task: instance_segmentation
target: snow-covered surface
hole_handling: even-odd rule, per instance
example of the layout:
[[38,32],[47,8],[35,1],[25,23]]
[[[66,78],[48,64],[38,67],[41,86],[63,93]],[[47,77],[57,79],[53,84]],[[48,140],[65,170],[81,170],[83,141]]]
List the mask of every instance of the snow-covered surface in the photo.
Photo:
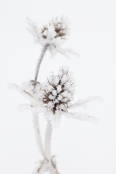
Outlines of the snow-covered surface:
[[[67,40],[62,47],[71,47],[81,55],[80,60],[73,56],[68,62],[62,55],[58,54],[52,59],[48,52],[46,52],[45,58],[42,63],[39,76],[38,77],[41,82],[45,81],[47,76],[49,77],[50,71],[56,72],[57,75],[59,67],[63,65],[68,66],[73,73],[74,78],[77,83],[75,96],[75,104],[78,99],[85,99],[89,96],[100,96],[104,98],[104,102],[102,104],[98,102],[88,103],[88,107],[84,109],[79,107],[79,112],[83,111],[96,117],[101,121],[96,125],[90,123],[67,119],[63,116],[59,128],[53,131],[52,146],[52,155],[57,154],[56,158],[58,163],[58,169],[61,174],[67,173],[80,174],[116,174],[116,90],[116,83],[115,79],[116,73],[116,24],[115,20],[116,12],[116,5],[114,0],[108,1],[101,0],[95,1],[90,0],[76,1],[75,0],[63,1],[59,0],[57,3],[53,0],[48,1],[44,0],[40,1],[36,0],[22,0],[18,1],[14,0],[0,1],[0,70],[0,155],[0,174],[31,174],[37,164],[38,167],[39,161],[42,159],[37,147],[33,125],[32,113],[27,111],[19,112],[17,106],[22,103],[28,103],[28,100],[23,98],[22,96],[13,90],[9,90],[6,85],[9,83],[14,83],[20,86],[23,81],[29,81],[30,79],[34,79],[35,68],[42,46],[33,44],[33,38],[28,33],[25,28],[27,26],[25,19],[28,17],[38,22],[38,26],[45,24],[52,18],[64,14],[69,17],[71,30]],[[40,117],[40,126],[43,138],[45,130],[46,121],[41,114]]]

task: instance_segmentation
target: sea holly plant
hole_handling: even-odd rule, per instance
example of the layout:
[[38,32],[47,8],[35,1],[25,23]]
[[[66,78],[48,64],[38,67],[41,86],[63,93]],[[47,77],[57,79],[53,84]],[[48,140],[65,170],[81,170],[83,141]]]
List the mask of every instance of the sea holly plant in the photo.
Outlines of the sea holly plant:
[[[24,104],[20,105],[20,109],[25,109],[30,110],[33,114],[33,119],[37,142],[40,152],[44,159],[41,161],[40,165],[33,174],[39,174],[45,172],[43,171],[48,171],[51,173],[58,173],[57,167],[56,165],[55,156],[51,156],[51,138],[52,130],[57,127],[58,127],[62,116],[64,116],[68,118],[69,119],[73,119],[92,122],[96,124],[98,120],[96,118],[84,113],[78,112],[71,112],[71,110],[77,107],[83,106],[92,101],[101,99],[98,97],[89,97],[85,100],[79,100],[75,103],[72,102],[73,100],[74,95],[75,91],[75,83],[69,70],[65,67],[61,67],[58,73],[58,75],[51,75],[48,79],[47,77],[46,83],[43,83],[37,82],[35,87],[35,91],[33,94],[33,91],[34,81],[32,80],[28,82],[23,83],[21,88],[15,84],[11,84],[11,87],[26,97],[30,102],[29,104]],[[45,149],[43,146],[41,138],[39,126],[38,121],[38,117],[40,113],[43,113],[43,115],[47,121],[47,125],[45,137]]]
[[42,51],[40,55],[40,57],[37,64],[35,76],[35,82],[34,87],[35,87],[37,80],[38,74],[42,60],[47,50],[49,50],[52,56],[53,56],[58,52],[66,56],[69,56],[66,54],[76,54],[74,55],[79,56],[74,50],[67,48],[65,48],[65,49],[61,47],[65,41],[67,36],[69,33],[69,28],[68,23],[69,23],[67,18],[63,16],[59,20],[58,18],[54,19],[51,20],[48,25],[43,26],[42,28],[38,28],[38,25],[31,20],[32,19],[27,18],[27,21],[29,25],[28,29],[30,32],[34,37],[39,44],[43,47]]
[[[87,105],[87,103],[102,99],[99,97],[89,97],[85,100],[78,100],[74,104],[73,100],[75,92],[75,86],[76,88],[75,82],[72,76],[72,74],[67,67],[64,66],[59,69],[58,75],[50,74],[52,75],[45,80],[47,81],[42,83],[39,81],[37,81],[37,73],[35,79],[27,82],[23,83],[21,87],[14,84],[10,84],[10,87],[14,89],[20,93],[29,100],[29,103],[20,105],[20,109],[25,109],[31,111],[33,114],[33,119],[36,136],[38,147],[43,158],[39,165],[33,173],[34,174],[43,174],[44,172],[48,172],[51,174],[59,174],[57,167],[55,156],[51,154],[51,138],[53,129],[59,127],[60,121],[63,116],[67,117],[68,119],[72,119],[92,122],[97,124],[98,120],[96,118],[89,115],[85,113],[78,112],[74,109],[76,108]],[[59,23],[58,20],[54,21],[47,26],[40,30],[32,23],[33,29],[34,29],[34,33],[44,48],[51,50],[53,49],[57,51],[60,49],[60,43],[66,34],[68,26],[66,25],[65,21],[62,17]],[[45,145],[43,146],[39,125],[39,120],[40,112],[44,116],[47,122],[45,137]],[[39,62],[41,63],[42,55]],[[45,49],[44,52],[41,54],[45,54]],[[39,70],[40,63],[38,67]]]

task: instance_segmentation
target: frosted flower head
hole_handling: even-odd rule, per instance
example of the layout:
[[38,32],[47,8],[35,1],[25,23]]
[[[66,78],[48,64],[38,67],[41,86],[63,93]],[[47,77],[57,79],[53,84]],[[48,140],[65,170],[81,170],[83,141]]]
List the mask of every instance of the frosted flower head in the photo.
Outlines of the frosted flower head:
[[88,103],[94,100],[99,100],[99,97],[90,97],[83,101],[84,100],[79,100],[79,101],[73,104],[72,103],[73,98],[75,90],[75,85],[74,81],[72,77],[72,72],[71,74],[67,67],[61,67],[59,70],[58,75],[52,75],[47,79],[46,83],[41,83],[37,82],[35,89],[35,91],[33,94],[33,86],[35,82],[35,81],[32,80],[23,84],[21,88],[16,85],[10,85],[30,100],[30,104],[25,104],[21,105],[21,108],[24,109],[31,110],[31,112],[42,113],[44,114],[47,121],[50,121],[53,127],[57,127],[59,124],[62,115],[64,115],[68,118],[78,119],[80,120],[96,122],[96,119],[93,117],[87,115],[89,114],[78,113],[74,112],[72,113],[71,114],[70,109],[74,109],[75,107],[84,106]]
[[41,103],[41,106],[46,108],[47,110],[48,111],[55,115],[56,114],[63,114],[61,113],[67,111],[69,106],[70,106],[70,102],[72,101],[74,93],[75,84],[73,79],[71,76],[71,74],[66,67],[61,67],[58,73],[58,75],[52,75],[48,78],[47,79],[46,83],[40,84],[38,81],[37,83],[34,94],[33,93],[33,86],[34,82],[32,79],[30,82],[23,84],[23,88],[28,91],[35,97],[37,101]]
[[64,17],[58,18],[60,19],[56,18],[50,21],[49,24],[42,27],[38,27],[38,25],[28,18],[27,17],[27,21],[30,27],[28,29],[33,36],[35,37],[36,41],[40,43],[43,46],[47,46],[47,48],[50,52],[53,57],[57,52],[58,52],[68,57],[70,57],[66,54],[73,54],[77,56],[79,56],[73,49],[67,48],[62,48],[61,45],[63,44],[66,39],[66,37],[69,33],[69,23],[67,18],[63,16]]
[[31,28],[29,29],[31,29],[31,33],[34,35],[41,45],[47,45],[45,44],[49,45],[49,48],[55,47],[59,45],[63,44],[66,38],[65,36],[67,35],[69,30],[68,27],[68,23],[66,18],[64,17],[63,17],[59,19],[57,18],[55,19],[48,23],[50,24],[47,25],[42,27],[41,29],[35,24],[30,20],[28,18],[28,22]]
[[55,19],[50,22],[48,26],[43,27],[41,31],[42,34],[44,39],[47,39],[49,36],[50,33],[52,39],[55,38],[61,37],[59,38],[64,39],[64,37],[68,34],[68,30],[67,19],[63,17],[62,18],[58,20],[58,18]]
[[44,106],[45,106],[54,114],[61,114],[63,110],[64,111],[67,111],[68,108],[72,99],[73,99],[74,89],[74,81],[72,80],[70,75],[68,69],[62,67],[59,71],[58,75],[53,75],[48,78],[47,81],[46,85],[42,85],[43,94],[41,98],[41,102],[42,101]]

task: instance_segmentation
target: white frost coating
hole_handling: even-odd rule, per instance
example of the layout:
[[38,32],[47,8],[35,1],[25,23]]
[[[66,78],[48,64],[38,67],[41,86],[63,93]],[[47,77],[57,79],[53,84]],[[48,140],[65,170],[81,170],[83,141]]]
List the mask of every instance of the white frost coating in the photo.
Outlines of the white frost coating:
[[40,167],[39,172],[37,168],[35,171],[34,170],[32,174],[42,174],[47,171],[47,164],[44,164]]
[[45,134],[45,156],[49,161],[51,158],[51,142],[52,128],[51,123],[48,121]]
[[56,98],[54,96],[50,95],[49,94],[49,99],[54,100]]
[[104,100],[102,98],[98,96],[92,97],[91,96],[89,97],[85,100],[80,100],[70,106],[69,108],[72,109],[76,107],[82,106],[86,106],[86,104],[94,101],[98,101],[102,102]]
[[[33,112],[31,113],[36,112],[37,112],[37,108],[35,106],[28,104],[20,104],[18,107],[20,111],[27,110]],[[38,111],[38,113],[39,113],[39,112]]]
[[44,56],[48,48],[48,46],[49,45],[45,44],[40,55],[40,57],[37,64],[35,74],[35,80],[33,93],[34,92],[36,91],[35,86],[36,88],[37,79],[40,67],[41,64]]
[[74,55],[78,58],[80,58],[80,55],[72,49],[68,48],[66,48],[56,47],[57,51],[59,52],[68,58],[71,58],[67,55],[70,54]]
[[68,80],[68,76],[65,74],[64,74],[61,80],[61,84],[63,84]]
[[40,132],[38,118],[38,116],[35,112],[33,115],[33,120],[35,131],[36,138],[38,147],[42,156],[45,158],[45,153],[42,142]]
[[62,93],[63,97],[68,97],[68,91],[65,91]]
[[44,111],[44,115],[47,121],[50,121],[54,119],[54,114],[49,110],[45,112]]
[[35,168],[37,169],[32,173],[35,174],[43,174],[45,172],[49,172],[51,174],[59,174],[58,169],[57,171],[56,161],[56,157],[53,155],[49,160],[45,158],[46,159],[42,160],[39,168]]
[[34,97],[32,96],[34,95],[32,95],[26,91],[24,90],[20,87],[14,84],[9,84],[9,88],[15,89],[17,91],[21,94],[26,98],[30,100],[30,101],[35,103],[38,104],[39,104],[39,100],[38,100]]
[[58,98],[59,102],[62,98],[62,95],[59,95]]
[[53,89],[53,87],[49,85],[47,87],[48,92],[51,92]]
[[30,84],[30,81],[26,82],[23,82],[21,85],[24,90],[29,91],[29,92],[33,90],[33,86],[31,82]]
[[[52,75],[48,78],[46,83],[39,84],[41,83],[37,82],[34,94],[32,89],[33,83],[33,81],[27,82],[27,83],[24,88],[25,88],[29,91],[22,89],[16,85],[11,85],[11,86],[25,96],[30,100],[30,105],[25,105],[27,104],[22,105],[20,108],[29,110],[34,113],[34,112],[38,113],[42,112],[48,122],[49,120],[53,128],[60,126],[59,125],[62,113],[67,115],[67,114],[69,111],[69,109],[72,109],[79,106],[83,106],[88,103],[92,101],[101,100],[101,98],[99,97],[89,97],[85,100],[81,100],[77,102],[74,104],[72,104],[73,96],[74,96],[75,84],[71,74],[66,67],[61,67],[59,71],[58,75]],[[82,120],[94,122],[95,118],[94,120],[93,117],[89,117],[88,115],[80,113],[76,114],[75,113],[70,115],[70,113],[68,114],[73,117],[69,117],[71,118],[75,118],[75,117]]]
[[[96,118],[92,117],[87,114],[81,113],[70,113],[69,110],[78,106],[84,105],[92,101],[102,99],[98,97],[89,97],[85,100],[78,101],[77,103],[73,104],[72,105],[72,101],[74,93],[74,86],[75,88],[74,81],[67,69],[62,67],[59,71],[58,75],[52,75],[47,82],[48,83],[45,83],[41,84],[37,82],[35,89],[35,91],[33,94],[33,81],[28,82],[24,85],[24,89],[12,84],[13,85],[9,86],[13,88],[22,94],[27,98],[30,100],[30,104],[24,104],[19,107],[22,109],[26,109],[31,111],[34,115],[33,114],[33,119],[36,137],[38,146],[41,154],[44,158],[44,159],[41,163],[39,168],[35,171],[34,170],[33,174],[43,174],[43,172],[47,172],[48,171],[52,174],[59,174],[59,173],[51,155],[51,140],[52,128],[56,128],[59,127],[61,116],[64,115],[68,118],[91,122],[93,123],[97,123],[98,121]],[[38,113],[43,113],[47,121],[47,126],[45,136],[45,150],[44,150],[40,134],[38,119]]]
[[57,91],[55,90],[53,90],[52,93],[55,97],[57,95]]
[[59,103],[59,100],[57,99],[55,99],[54,104],[57,103]]
[[[27,91],[31,93],[32,94],[33,94],[33,90],[35,82],[36,81],[30,80],[32,81],[23,82],[21,85],[22,88]],[[38,81],[38,83],[36,83],[36,87],[35,88],[37,89],[34,89],[38,92],[42,91],[41,90],[41,85]]]
[[27,21],[29,25],[29,27],[28,29],[30,32],[37,40],[42,46],[48,45],[48,48],[51,53],[52,56],[58,52],[67,56],[67,57],[69,56],[65,54],[67,53],[69,54],[73,54],[77,56],[79,55],[74,51],[71,49],[67,48],[65,49],[61,48],[61,45],[64,43],[69,32],[68,22],[67,18],[63,17],[59,19],[57,18],[53,20],[49,23],[49,25],[44,26],[40,29],[41,28],[38,28],[37,24],[32,21],[31,19],[27,18]]
[[[74,54],[80,56],[71,49],[64,49],[60,47],[64,42],[68,33],[68,27],[67,20],[63,16],[60,20],[56,19],[51,21],[48,26],[44,26],[40,29],[38,29],[37,25],[28,19],[28,21],[32,33],[39,42],[43,47],[37,66],[34,81],[32,80],[24,84],[22,88],[12,84],[11,87],[18,91],[28,99],[30,100],[30,104],[26,104],[20,105],[21,110],[22,109],[30,110],[33,114],[33,120],[35,131],[37,142],[40,152],[44,159],[40,162],[40,167],[35,170],[32,174],[42,174],[49,171],[52,174],[59,174],[56,165],[56,161],[54,157],[55,156],[51,156],[51,144],[52,128],[55,128],[59,126],[60,121],[63,114],[68,118],[97,123],[98,121],[96,118],[92,117],[87,114],[79,113],[73,112],[75,113],[70,113],[68,110],[80,106],[84,106],[85,104],[100,98],[93,97],[95,98],[90,97],[85,100],[81,100],[73,104],[71,103],[74,95],[75,89],[74,90],[75,84],[71,74],[66,67],[61,67],[59,71],[58,75],[52,75],[48,78],[46,83],[40,84],[37,80],[39,70],[44,56],[47,50],[49,50],[53,56],[55,54],[58,52],[68,57],[68,53]],[[47,121],[47,126],[45,136],[45,148],[44,150],[41,138],[38,120],[38,113],[43,113]]]
[[47,107],[52,109],[54,107],[53,102],[49,101],[51,102],[48,102]]
[[58,92],[59,94],[62,89],[61,85],[59,85],[58,84],[57,89]]
[[20,104],[18,107],[20,111],[27,110],[32,112],[33,113],[41,113],[46,111],[46,108],[41,106],[34,105],[26,104]]
[[[54,119],[51,120],[51,124],[53,128],[58,128],[60,124],[61,119],[61,115],[60,111],[58,111],[57,110],[56,115],[54,118]],[[58,112],[58,114],[57,113]]]
[[99,122],[99,120],[97,118],[90,116],[87,114],[79,112],[80,113],[71,113],[67,112],[69,113],[64,113],[65,116],[69,119],[78,119],[78,120],[91,122],[95,124]]
[[57,85],[58,85],[59,81],[59,77],[57,76],[55,79],[54,84]]

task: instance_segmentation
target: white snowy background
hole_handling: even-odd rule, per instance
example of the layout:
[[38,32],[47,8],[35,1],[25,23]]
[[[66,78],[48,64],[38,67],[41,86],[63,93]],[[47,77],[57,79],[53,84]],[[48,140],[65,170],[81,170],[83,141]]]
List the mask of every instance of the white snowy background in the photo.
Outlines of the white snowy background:
[[[100,120],[99,124],[95,125],[91,123],[78,121],[79,120],[68,120],[65,118],[62,119],[59,129],[54,129],[52,140],[52,154],[57,154],[58,169],[61,174],[67,173],[80,174],[116,174],[116,0],[77,0],[16,0],[0,0],[0,174],[31,174],[37,163],[41,158],[36,142],[32,120],[32,115],[29,111],[19,112],[17,105],[28,102],[22,96],[13,90],[8,89],[7,85],[11,82],[20,85],[23,81],[27,81],[34,78],[36,64],[41,50],[41,45],[34,44],[33,37],[26,31],[26,16],[37,22],[40,27],[44,24],[48,23],[52,17],[62,16],[63,14],[69,18],[71,29],[68,39],[63,46],[72,48],[80,54],[80,59],[73,56],[68,60],[60,54],[57,54],[53,59],[48,51],[42,63],[39,76],[40,82],[44,81],[51,71],[58,72],[59,67],[63,65],[68,66],[73,73],[77,84],[75,99],[85,99],[89,96],[100,96],[104,98],[104,102],[102,103],[94,102],[87,105],[89,106],[82,111],[96,117]],[[45,119],[41,114],[40,119],[41,130],[43,139],[44,142],[44,135],[46,123]]]

